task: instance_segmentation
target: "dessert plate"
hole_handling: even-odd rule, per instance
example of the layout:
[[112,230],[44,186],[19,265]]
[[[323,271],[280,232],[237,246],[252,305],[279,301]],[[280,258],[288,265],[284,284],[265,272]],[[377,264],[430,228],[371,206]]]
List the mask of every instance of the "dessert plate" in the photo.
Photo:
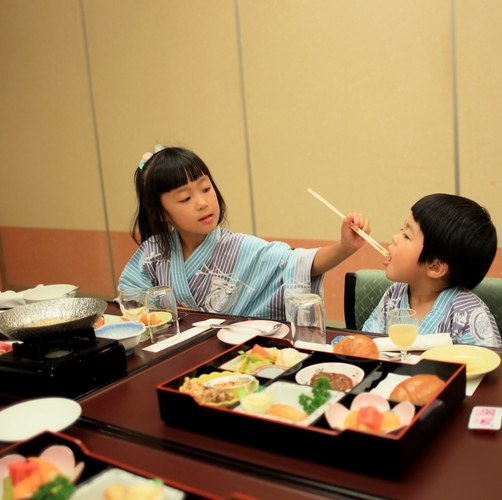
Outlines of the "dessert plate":
[[12,405],[0,412],[0,441],[9,442],[14,442],[28,439],[46,430],[55,432],[63,430],[75,422],[79,417],[81,413],[81,406],[76,402],[70,399],[53,397],[51,398],[45,398],[35,399]]

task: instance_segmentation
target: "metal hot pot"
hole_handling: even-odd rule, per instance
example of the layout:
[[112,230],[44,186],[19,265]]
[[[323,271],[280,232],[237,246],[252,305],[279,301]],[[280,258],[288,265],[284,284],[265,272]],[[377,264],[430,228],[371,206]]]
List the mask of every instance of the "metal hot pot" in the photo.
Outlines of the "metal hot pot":
[[0,314],[0,332],[12,339],[24,342],[35,343],[62,340],[77,335],[83,330],[91,328],[107,308],[107,303],[103,300],[92,298],[60,298],[16,307]]

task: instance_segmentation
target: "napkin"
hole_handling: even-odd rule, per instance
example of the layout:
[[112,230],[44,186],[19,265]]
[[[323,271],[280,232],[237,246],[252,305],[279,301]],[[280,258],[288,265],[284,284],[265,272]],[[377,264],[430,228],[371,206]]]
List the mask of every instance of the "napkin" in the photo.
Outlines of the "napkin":
[[[20,292],[16,292],[9,290],[4,292],[0,292],[0,308],[12,308],[21,305],[25,305],[26,303],[24,299],[24,293],[33,289],[28,289]],[[37,288],[45,286],[41,284],[34,287]]]
[[317,343],[313,343],[304,341],[297,341],[293,344],[295,348],[325,352],[329,352],[331,353],[333,352],[333,348],[334,347],[329,344],[325,345]]
[[165,349],[173,346],[179,343],[189,339],[209,329],[209,325],[218,324],[224,323],[225,319],[212,319],[194,323],[192,328],[180,333],[180,336],[172,340],[168,339],[148,346],[142,349],[145,351],[152,352],[158,352]]
[[[424,351],[435,347],[448,345],[452,345],[452,339],[448,333],[435,333],[437,334],[419,335],[413,344],[408,349],[408,351]],[[377,345],[380,351],[399,351],[400,349],[393,343],[389,337],[385,336],[380,338],[372,338]]]
[[385,399],[389,399],[390,395],[396,386],[403,381],[411,377],[410,376],[400,375],[399,374],[389,373],[386,378],[381,381],[375,388],[370,391],[372,393],[378,394],[385,398]]

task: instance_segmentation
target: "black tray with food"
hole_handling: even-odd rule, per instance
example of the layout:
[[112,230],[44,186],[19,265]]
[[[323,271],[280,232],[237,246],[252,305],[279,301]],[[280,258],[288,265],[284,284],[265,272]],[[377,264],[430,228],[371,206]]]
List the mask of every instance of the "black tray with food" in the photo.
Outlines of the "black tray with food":
[[27,440],[9,446],[0,450],[0,497],[7,500],[15,498],[55,498],[62,500],[70,497],[74,500],[100,500],[104,498],[114,498],[113,494],[137,494],[139,498],[158,498],[162,500],[173,500],[211,498],[202,493],[168,480],[153,477],[144,472],[107,459],[88,451],[80,441],[60,433],[48,431]]
[[[289,340],[257,336],[231,348],[215,358],[157,386],[161,418],[167,425],[269,451],[359,472],[394,479],[399,478],[464,400],[466,386],[466,365],[422,359],[416,365],[404,363],[343,355],[325,351],[295,349]],[[325,374],[335,365],[342,367],[341,373],[352,380],[352,386],[325,387],[332,379]],[[260,355],[278,358],[279,363],[269,362],[260,367]],[[412,397],[412,404],[399,391],[407,393],[408,386]],[[423,399],[423,391],[430,393]]]

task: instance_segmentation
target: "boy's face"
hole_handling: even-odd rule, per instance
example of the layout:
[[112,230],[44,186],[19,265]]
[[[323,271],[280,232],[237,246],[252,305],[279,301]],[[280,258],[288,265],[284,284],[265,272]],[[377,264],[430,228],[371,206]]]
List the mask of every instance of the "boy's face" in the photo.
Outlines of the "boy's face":
[[410,214],[406,221],[402,230],[392,238],[392,243],[389,247],[390,257],[386,264],[386,274],[387,278],[393,281],[408,283],[412,283],[425,272],[425,268],[417,262],[423,249],[424,237],[419,225]]

